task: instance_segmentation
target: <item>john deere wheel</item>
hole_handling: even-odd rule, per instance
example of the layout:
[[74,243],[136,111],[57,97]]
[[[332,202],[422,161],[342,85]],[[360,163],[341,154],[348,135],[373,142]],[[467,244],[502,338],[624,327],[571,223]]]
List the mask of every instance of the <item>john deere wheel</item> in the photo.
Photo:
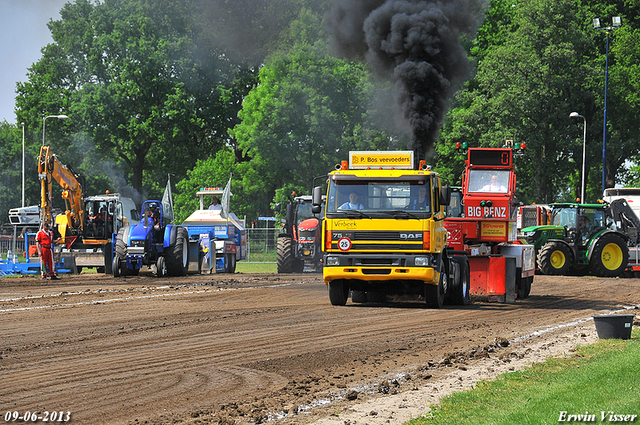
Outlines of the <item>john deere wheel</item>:
[[543,274],[550,275],[564,275],[567,273],[573,262],[573,255],[569,247],[561,242],[551,241],[544,245],[539,251],[537,260],[539,269]]
[[595,242],[589,262],[592,273],[601,277],[616,277],[622,275],[626,268],[628,263],[629,253],[627,245],[622,237],[613,233],[606,233]]

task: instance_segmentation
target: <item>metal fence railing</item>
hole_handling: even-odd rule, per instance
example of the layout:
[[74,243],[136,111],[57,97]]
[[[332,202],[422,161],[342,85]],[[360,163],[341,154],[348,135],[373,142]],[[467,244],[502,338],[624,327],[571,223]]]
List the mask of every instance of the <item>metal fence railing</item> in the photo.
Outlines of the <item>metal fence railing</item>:
[[277,254],[277,239],[280,229],[274,228],[247,228],[247,261],[252,262],[276,262]]
[[[25,243],[24,238],[19,238],[15,239],[7,237],[2,237],[0,240],[0,254],[3,260],[9,251],[20,256],[25,252]],[[29,240],[30,245],[34,245],[35,243],[34,237]]]
[[[277,240],[280,229],[274,228],[249,228],[247,231],[247,261],[254,262],[276,262],[277,254]],[[24,238],[19,237],[14,240],[13,237],[4,236],[0,238],[0,252],[3,260],[9,251],[20,256],[25,252],[25,243]],[[36,244],[32,236],[29,241],[30,245]]]

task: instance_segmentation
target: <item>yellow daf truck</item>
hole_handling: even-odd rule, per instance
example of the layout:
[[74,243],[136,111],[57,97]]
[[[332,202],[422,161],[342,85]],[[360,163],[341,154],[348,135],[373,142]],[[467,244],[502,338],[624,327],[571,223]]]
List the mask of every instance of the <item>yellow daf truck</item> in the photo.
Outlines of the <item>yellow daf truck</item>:
[[[334,305],[345,305],[350,295],[353,303],[386,301],[388,295],[405,295],[425,302],[430,307],[439,308],[446,302],[453,304],[469,304],[469,270],[467,257],[449,250],[447,243],[447,231],[444,225],[445,209],[450,199],[450,189],[442,184],[441,178],[422,161],[415,167],[413,151],[384,151],[370,152],[354,151],[349,153],[349,160],[337,165],[336,170],[329,173],[323,224],[322,247],[324,254],[323,278],[328,287],[330,302]],[[322,200],[322,188],[315,187],[313,197],[314,207],[319,211]]]

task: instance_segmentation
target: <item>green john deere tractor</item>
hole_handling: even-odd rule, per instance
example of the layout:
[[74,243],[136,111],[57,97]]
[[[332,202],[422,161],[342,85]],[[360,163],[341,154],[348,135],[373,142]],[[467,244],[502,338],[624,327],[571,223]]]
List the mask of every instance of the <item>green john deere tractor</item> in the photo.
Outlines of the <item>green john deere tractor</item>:
[[559,203],[551,204],[550,224],[523,228],[520,234],[527,242],[535,246],[538,270],[543,274],[554,275],[580,275],[591,274],[603,277],[614,277],[621,276],[628,266],[629,252],[628,245],[637,245],[640,222],[624,199],[607,204],[591,204]]

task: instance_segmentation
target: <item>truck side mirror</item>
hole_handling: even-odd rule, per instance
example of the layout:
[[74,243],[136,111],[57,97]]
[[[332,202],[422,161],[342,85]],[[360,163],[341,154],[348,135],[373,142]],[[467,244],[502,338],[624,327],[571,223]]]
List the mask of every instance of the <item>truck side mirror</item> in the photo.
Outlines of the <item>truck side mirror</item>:
[[440,205],[446,206],[450,204],[451,198],[451,188],[448,186],[442,186],[440,192],[439,201]]
[[312,213],[314,214],[318,214],[321,212],[322,196],[322,188],[319,186],[317,186],[313,188],[312,199]]
[[281,203],[276,203],[274,207],[274,211],[276,212],[280,212],[281,210]]

